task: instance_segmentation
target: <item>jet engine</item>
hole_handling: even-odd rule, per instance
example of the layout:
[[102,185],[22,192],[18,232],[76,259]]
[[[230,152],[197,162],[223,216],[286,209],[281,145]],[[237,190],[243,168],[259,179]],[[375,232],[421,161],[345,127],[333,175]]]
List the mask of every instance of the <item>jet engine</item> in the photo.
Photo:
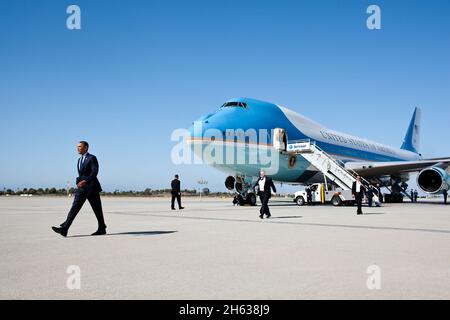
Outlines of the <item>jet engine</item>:
[[418,174],[417,179],[417,183],[420,188],[424,191],[431,194],[435,194],[443,191],[444,190],[449,190],[450,180],[450,176],[447,171],[439,167],[430,167],[424,169]]
[[228,176],[225,181],[225,185],[227,189],[231,191],[232,190],[234,190],[235,186],[236,179],[232,176]]

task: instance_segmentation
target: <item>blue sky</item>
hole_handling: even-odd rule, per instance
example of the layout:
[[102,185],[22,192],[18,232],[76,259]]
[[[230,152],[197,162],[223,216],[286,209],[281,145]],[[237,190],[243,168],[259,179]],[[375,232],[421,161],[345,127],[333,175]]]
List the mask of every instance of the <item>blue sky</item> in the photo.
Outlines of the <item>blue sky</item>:
[[[450,1],[362,1],[358,0],[302,1],[198,1],[56,1],[0,1],[0,132],[2,147],[0,159],[0,187],[33,187],[46,186],[65,187],[76,175],[76,143],[81,139],[88,140],[101,165],[100,180],[106,190],[120,190],[167,187],[174,173],[180,173],[185,187],[193,188],[200,177],[208,180],[210,189],[223,190],[224,174],[204,166],[176,166],[171,163],[170,152],[174,144],[170,140],[171,130],[187,127],[201,115],[213,111],[230,97],[245,96],[282,104],[332,128],[395,146],[400,146],[414,107],[419,106],[423,108],[422,152],[426,157],[450,156],[447,131],[450,112]],[[380,5],[382,14],[382,30],[373,31],[366,29],[366,8],[371,4]],[[75,3],[81,7],[82,30],[69,31],[66,27],[66,7]]]

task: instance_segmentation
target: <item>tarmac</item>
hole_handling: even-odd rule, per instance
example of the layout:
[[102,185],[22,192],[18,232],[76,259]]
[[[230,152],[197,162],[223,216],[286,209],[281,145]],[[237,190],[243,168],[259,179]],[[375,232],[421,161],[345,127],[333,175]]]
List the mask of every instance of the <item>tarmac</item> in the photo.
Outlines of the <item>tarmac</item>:
[[276,199],[271,202],[272,218],[261,220],[258,216],[259,207],[232,207],[231,199],[183,198],[184,210],[170,211],[170,199],[103,197],[103,204],[108,231],[106,236],[90,236],[96,229],[95,216],[87,203],[76,219],[66,239],[50,230],[52,225],[58,225],[64,221],[73,199],[68,197],[0,197],[0,299],[282,299],[450,299],[450,206],[434,203],[385,204],[381,207],[364,208],[365,215],[357,216],[355,207],[312,206],[298,207],[288,199]]

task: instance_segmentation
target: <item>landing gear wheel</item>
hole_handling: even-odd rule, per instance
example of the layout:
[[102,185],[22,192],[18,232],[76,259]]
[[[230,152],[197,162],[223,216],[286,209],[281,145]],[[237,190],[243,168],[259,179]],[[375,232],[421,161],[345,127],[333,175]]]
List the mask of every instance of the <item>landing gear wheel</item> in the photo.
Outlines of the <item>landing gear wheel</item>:
[[253,193],[248,193],[246,197],[246,200],[247,204],[248,204],[252,206],[256,206],[257,199],[255,194]]
[[342,199],[338,196],[334,196],[332,200],[332,205],[335,206],[341,206],[343,202],[342,203]]
[[240,195],[237,196],[237,197],[239,205],[241,206],[245,206],[245,199]]
[[236,195],[233,200],[233,204],[235,205],[244,206],[246,202],[246,200],[240,195]]

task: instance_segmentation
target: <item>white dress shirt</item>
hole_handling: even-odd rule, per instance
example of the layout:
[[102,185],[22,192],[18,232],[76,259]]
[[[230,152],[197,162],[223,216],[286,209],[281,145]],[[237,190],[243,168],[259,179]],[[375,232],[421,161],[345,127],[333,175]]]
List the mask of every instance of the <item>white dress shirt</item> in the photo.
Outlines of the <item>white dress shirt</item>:
[[79,168],[80,170],[83,164],[86,159],[86,157],[88,153],[87,152],[81,156],[79,162]]
[[259,186],[259,191],[262,192],[264,191],[264,187],[266,179],[266,177],[263,177],[265,178],[259,180],[258,182]]
[[356,182],[356,191],[358,194],[361,190],[361,184],[362,186],[361,182],[357,181]]

